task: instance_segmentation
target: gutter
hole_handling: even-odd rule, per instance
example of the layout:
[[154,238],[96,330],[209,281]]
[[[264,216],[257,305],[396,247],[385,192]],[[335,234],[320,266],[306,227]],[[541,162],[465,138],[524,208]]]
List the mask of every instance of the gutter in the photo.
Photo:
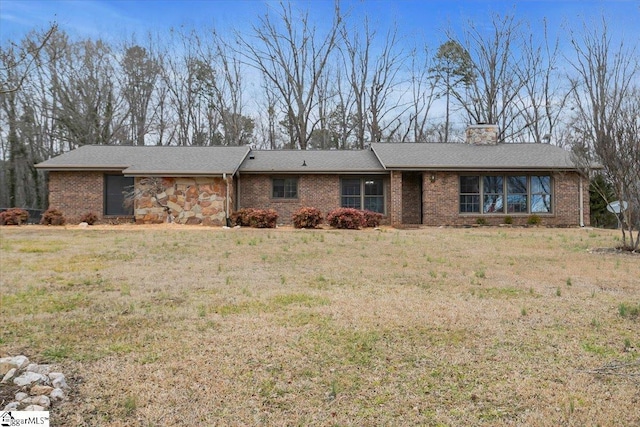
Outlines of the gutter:
[[579,179],[579,221],[580,227],[585,227],[584,218],[584,205],[583,184],[583,178],[580,174]]

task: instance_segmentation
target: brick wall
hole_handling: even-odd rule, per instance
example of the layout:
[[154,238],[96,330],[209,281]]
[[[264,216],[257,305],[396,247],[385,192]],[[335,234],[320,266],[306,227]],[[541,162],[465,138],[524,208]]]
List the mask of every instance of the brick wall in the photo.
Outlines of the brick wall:
[[79,223],[82,215],[90,211],[96,213],[101,220],[104,220],[103,216],[104,210],[104,172],[65,172],[51,171],[49,174],[49,207],[56,208],[61,211],[69,223]]
[[418,172],[404,172],[402,179],[402,224],[421,224],[421,195],[422,173]]
[[[272,177],[283,177],[279,175],[254,175],[246,174],[239,177],[237,184],[239,191],[238,209],[246,208],[273,209],[278,213],[278,223],[291,224],[291,217],[300,207],[314,207],[320,210],[324,216],[330,211],[340,206],[340,175],[298,175],[298,199],[272,199]],[[387,211],[389,208],[389,191],[388,180],[385,180],[385,190],[387,194]],[[384,217],[382,223],[389,223],[388,218]]]
[[[446,172],[435,172],[435,182],[430,181],[430,173],[425,173],[423,177],[423,224],[433,226],[445,225],[454,226],[475,225],[478,218],[483,218],[489,226],[503,224],[505,216],[511,216],[514,225],[525,225],[531,214],[499,214],[493,215],[459,214],[459,175]],[[579,190],[580,176],[576,173],[552,173],[553,187],[552,194],[553,214],[538,214],[541,219],[541,225],[554,226],[580,226],[579,203]],[[583,203],[585,224],[589,224],[589,216],[588,183],[583,180]]]

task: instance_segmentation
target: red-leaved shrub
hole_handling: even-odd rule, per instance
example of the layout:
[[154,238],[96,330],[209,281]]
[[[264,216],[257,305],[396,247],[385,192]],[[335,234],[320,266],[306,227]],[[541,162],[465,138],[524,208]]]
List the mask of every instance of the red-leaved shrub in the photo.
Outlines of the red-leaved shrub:
[[292,217],[292,221],[295,228],[316,228],[322,223],[323,219],[321,211],[319,209],[311,207],[303,207],[294,213]]
[[331,227],[341,229],[358,229],[365,226],[365,219],[362,211],[352,208],[340,208],[330,211],[327,215],[327,221]]
[[87,212],[80,217],[80,222],[84,222],[88,224],[89,225],[94,225],[98,220],[98,215],[93,212]]
[[241,209],[235,212],[231,216],[231,222],[233,225],[246,226],[257,228],[275,228],[278,216],[277,211],[270,209],[264,210],[260,209],[247,208]]
[[63,225],[67,222],[63,214],[60,210],[53,208],[49,208],[43,214],[41,219],[40,224],[45,225]]
[[255,209],[249,208],[245,208],[237,211],[231,214],[231,221],[232,225],[237,226],[250,226],[250,220],[253,213]]
[[29,215],[27,211],[19,208],[12,208],[7,210],[0,213],[0,225],[20,225],[26,223],[28,219]]
[[379,213],[367,210],[365,210],[361,212],[363,212],[365,224],[365,227],[377,227],[380,225],[383,215]]
[[261,210],[262,209],[257,209],[252,212],[250,220],[251,227],[258,228],[276,228],[276,226],[278,215],[276,211],[271,209]]

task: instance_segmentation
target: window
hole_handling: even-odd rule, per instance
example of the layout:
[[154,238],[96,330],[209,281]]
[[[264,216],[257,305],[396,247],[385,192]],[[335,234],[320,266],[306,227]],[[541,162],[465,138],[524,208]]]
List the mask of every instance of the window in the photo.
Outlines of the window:
[[551,213],[551,184],[549,176],[531,176],[531,213]]
[[364,177],[366,178],[346,178],[341,180],[341,206],[343,207],[367,210],[380,213],[384,213],[385,207],[384,186],[384,182],[382,178]]
[[485,176],[483,179],[483,190],[484,194],[483,203],[483,213],[494,213],[503,211],[504,190],[503,181],[503,177],[499,176]]
[[[551,177],[547,175],[533,176],[497,176],[460,176],[459,207],[459,213],[481,213],[489,214],[496,213],[500,214],[509,213],[551,213]],[[482,211],[480,211],[480,200],[482,200]]]
[[298,182],[298,178],[277,178],[272,181],[272,198],[295,199],[299,196],[297,194]]
[[507,179],[507,213],[527,213],[527,176],[509,176]]
[[133,187],[134,183],[133,177],[127,177],[120,175],[105,175],[104,182],[104,215],[123,216],[128,216],[133,215],[133,205],[125,205],[125,193]]
[[460,176],[460,213],[475,213],[479,212],[480,188],[479,177],[475,176]]

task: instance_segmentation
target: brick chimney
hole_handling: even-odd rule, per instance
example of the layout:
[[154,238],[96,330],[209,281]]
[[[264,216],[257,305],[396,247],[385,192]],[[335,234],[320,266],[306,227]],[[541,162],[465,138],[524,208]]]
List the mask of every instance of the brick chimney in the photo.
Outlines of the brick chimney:
[[481,123],[473,125],[469,125],[466,130],[466,138],[465,142],[468,144],[481,145],[497,145],[498,141],[498,125],[492,124],[488,124]]

